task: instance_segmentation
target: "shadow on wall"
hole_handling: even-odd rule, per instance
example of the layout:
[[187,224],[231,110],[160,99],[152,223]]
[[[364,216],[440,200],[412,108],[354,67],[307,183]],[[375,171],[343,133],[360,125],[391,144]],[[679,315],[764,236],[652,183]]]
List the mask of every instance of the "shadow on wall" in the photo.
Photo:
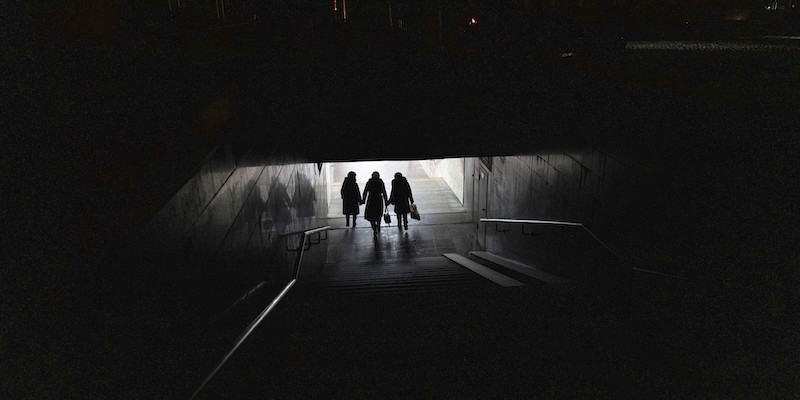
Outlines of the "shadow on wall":
[[[205,343],[207,353],[212,353],[213,346],[228,345],[214,342],[231,338],[219,328],[239,332],[245,327],[234,325],[248,320],[247,316],[231,319],[233,314],[249,313],[248,298],[276,290],[286,283],[291,275],[296,253],[291,251],[299,241],[298,235],[283,235],[288,232],[308,229],[325,224],[316,217],[327,213],[326,169],[311,163],[293,162],[286,156],[265,161],[259,166],[238,166],[230,148],[222,147],[214,152],[200,169],[159,212],[131,244],[125,260],[125,276],[114,282],[119,308],[132,317],[124,325],[116,328],[121,339],[138,333],[154,339],[148,344],[154,352],[178,338],[181,344],[169,351],[187,351],[180,359],[190,360],[191,343]],[[144,349],[120,345],[134,364]],[[225,318],[227,327],[216,326],[221,318]],[[138,343],[132,338],[122,339],[124,343]],[[171,365],[164,368],[180,370],[181,365]]]

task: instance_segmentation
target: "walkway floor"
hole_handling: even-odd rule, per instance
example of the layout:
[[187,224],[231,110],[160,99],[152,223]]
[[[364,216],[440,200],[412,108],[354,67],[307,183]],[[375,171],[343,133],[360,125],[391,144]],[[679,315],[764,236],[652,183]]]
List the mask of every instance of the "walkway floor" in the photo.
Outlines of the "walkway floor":
[[441,224],[433,225],[411,225],[408,230],[402,230],[394,226],[383,226],[377,238],[373,236],[370,227],[364,227],[335,229],[329,233],[329,238],[327,263],[332,264],[343,262],[380,262],[384,260],[395,261],[407,260],[412,258],[438,256],[446,252],[454,252],[465,255],[468,251],[478,249],[473,230],[474,226],[470,223],[447,223],[449,218],[457,221],[466,218],[466,214],[455,214],[450,216],[437,216]]

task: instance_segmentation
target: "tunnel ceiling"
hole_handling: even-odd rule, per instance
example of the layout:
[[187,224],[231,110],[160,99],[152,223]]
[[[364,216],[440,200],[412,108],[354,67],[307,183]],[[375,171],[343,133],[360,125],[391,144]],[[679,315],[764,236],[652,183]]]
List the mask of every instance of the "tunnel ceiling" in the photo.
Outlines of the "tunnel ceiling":
[[735,112],[718,108],[711,102],[698,102],[690,95],[676,91],[633,86],[617,78],[604,76],[591,67],[580,69],[564,64],[521,63],[498,60],[485,64],[474,61],[410,57],[371,53],[364,57],[333,55],[322,57],[316,63],[270,66],[251,71],[251,83],[240,88],[241,108],[234,128],[257,140],[256,152],[271,152],[278,148],[288,149],[314,161],[344,160],[417,159],[477,155],[493,155],[540,151],[544,149],[626,143],[632,140],[650,140],[654,137],[676,138],[706,124],[720,125],[735,119]]

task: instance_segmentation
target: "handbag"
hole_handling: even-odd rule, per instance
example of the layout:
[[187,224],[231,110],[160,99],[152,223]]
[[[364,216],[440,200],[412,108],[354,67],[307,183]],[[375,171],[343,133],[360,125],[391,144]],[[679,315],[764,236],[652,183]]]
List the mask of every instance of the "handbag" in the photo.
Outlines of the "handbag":
[[417,220],[421,220],[421,217],[417,207],[416,204],[411,204],[410,207],[410,214],[411,218]]
[[388,205],[385,209],[385,212],[383,216],[384,222],[387,224],[391,224],[391,217],[389,213],[388,212]]

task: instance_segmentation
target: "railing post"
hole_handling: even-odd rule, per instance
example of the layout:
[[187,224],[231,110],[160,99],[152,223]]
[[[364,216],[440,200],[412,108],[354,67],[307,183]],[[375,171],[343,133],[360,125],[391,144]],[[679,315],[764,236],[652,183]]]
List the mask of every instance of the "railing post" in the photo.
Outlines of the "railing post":
[[299,248],[302,250],[298,252],[296,259],[294,269],[294,274],[293,279],[296,280],[298,279],[304,253],[306,243],[307,239],[307,235],[303,232]]

